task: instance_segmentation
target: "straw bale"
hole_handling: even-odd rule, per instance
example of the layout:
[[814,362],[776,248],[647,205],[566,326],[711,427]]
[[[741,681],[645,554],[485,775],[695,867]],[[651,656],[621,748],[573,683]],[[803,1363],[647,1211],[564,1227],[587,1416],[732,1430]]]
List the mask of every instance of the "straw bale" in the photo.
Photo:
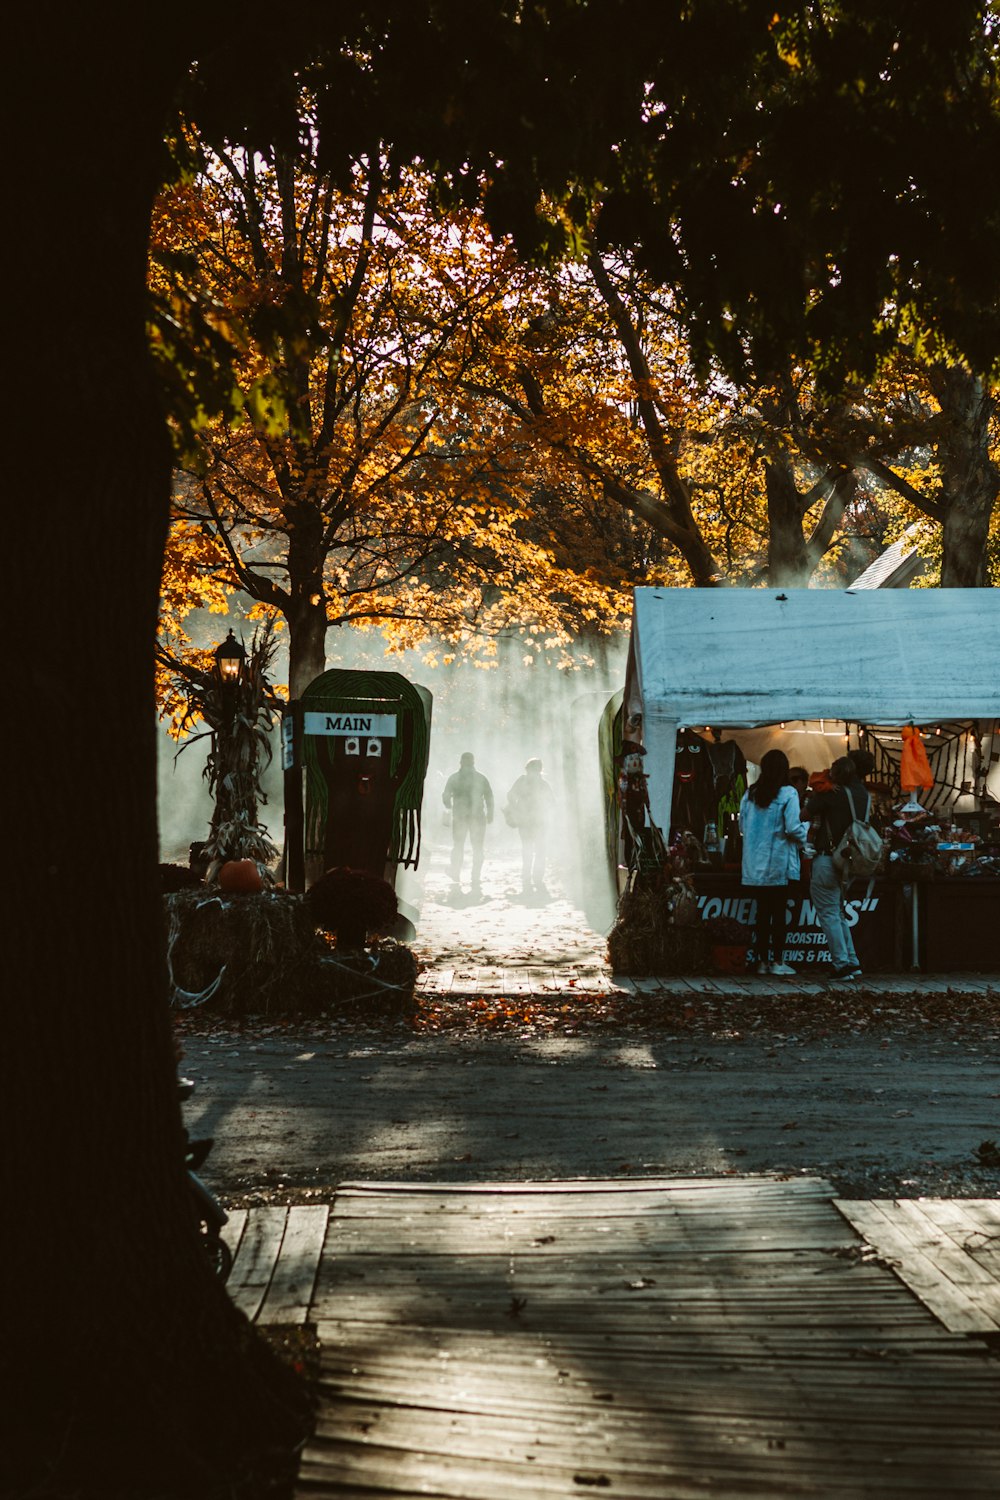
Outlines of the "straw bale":
[[[178,1007],[201,1003],[207,1011],[232,1015],[267,1014],[315,1014],[340,1008],[344,1003],[398,1004],[403,996],[412,996],[417,972],[416,959],[400,944],[379,943],[354,955],[338,954],[318,931],[303,897],[282,890],[230,896],[204,886],[172,893],[164,897],[169,927],[169,956]],[[197,1000],[218,980],[217,988],[202,1003]]]
[[608,937],[607,948],[608,960],[614,972],[623,975],[692,975],[706,972],[709,962],[709,942],[700,925],[681,924],[674,921],[667,894],[662,887],[638,886],[624,893],[620,901],[617,919]]

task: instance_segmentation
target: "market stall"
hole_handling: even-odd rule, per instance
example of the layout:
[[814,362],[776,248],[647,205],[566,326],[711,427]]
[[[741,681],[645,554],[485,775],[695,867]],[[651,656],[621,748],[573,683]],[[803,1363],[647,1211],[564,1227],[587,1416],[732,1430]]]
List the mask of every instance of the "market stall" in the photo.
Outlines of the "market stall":
[[[870,778],[875,820],[887,835],[888,859],[871,889],[851,892],[856,945],[865,968],[1000,968],[1000,594],[991,590],[858,591],[637,589],[635,595],[628,667],[621,705],[609,704],[602,735],[603,759],[615,767],[619,794],[609,841],[625,874],[636,865],[636,820],[641,818],[662,852],[686,840],[701,915],[748,921],[747,902],[741,894],[734,811],[765,750],[777,746],[809,773],[822,771],[847,750],[865,746],[876,761]],[[819,966],[828,958],[804,888],[791,912],[786,961]],[[904,742],[914,732],[931,768],[930,784],[911,795],[899,782]]]

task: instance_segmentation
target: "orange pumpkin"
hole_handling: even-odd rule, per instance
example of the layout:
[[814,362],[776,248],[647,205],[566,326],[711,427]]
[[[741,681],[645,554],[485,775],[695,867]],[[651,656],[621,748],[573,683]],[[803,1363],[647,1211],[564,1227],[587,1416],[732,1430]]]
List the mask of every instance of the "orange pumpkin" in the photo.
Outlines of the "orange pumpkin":
[[219,887],[223,892],[234,894],[260,893],[263,888],[263,882],[255,860],[249,859],[228,861],[219,870],[218,881]]

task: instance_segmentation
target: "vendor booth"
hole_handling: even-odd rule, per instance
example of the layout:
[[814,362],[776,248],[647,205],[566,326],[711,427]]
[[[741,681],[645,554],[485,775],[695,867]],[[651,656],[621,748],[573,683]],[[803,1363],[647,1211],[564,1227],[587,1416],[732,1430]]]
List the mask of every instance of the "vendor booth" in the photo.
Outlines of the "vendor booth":
[[[697,853],[692,877],[702,915],[749,920],[740,884],[735,811],[766,750],[777,746],[809,774],[824,772],[837,757],[861,746],[872,753],[873,820],[887,838],[887,860],[871,888],[849,891],[848,914],[864,968],[1000,969],[1000,590],[850,590],[636,589],[625,690],[607,705],[600,738],[609,810],[609,847],[624,882],[635,869],[638,843],[664,850],[683,837]],[[787,962],[820,967],[829,957],[804,888],[789,924]],[[917,747],[931,770],[916,793],[906,791],[904,746]]]

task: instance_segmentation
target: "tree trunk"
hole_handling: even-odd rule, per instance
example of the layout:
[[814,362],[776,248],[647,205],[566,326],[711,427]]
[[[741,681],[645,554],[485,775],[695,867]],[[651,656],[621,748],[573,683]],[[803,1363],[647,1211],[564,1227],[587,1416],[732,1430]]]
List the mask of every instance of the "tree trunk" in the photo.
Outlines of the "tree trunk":
[[990,585],[987,551],[990,523],[1000,489],[1000,473],[990,457],[990,421],[996,405],[980,379],[959,366],[938,366],[931,373],[931,386],[940,404],[942,428],[937,450],[946,509],[943,521],[941,587],[984,587]]
[[149,211],[167,106],[185,61],[160,34],[145,55],[133,33],[119,42],[120,15],[94,7],[53,17],[42,7],[42,21],[61,35],[38,37],[16,75],[51,92],[20,101],[32,148],[18,153],[18,297],[34,318],[13,360],[26,396],[16,446],[32,467],[14,488],[19,500],[15,607],[25,631],[24,737],[14,809],[18,866],[9,925],[13,974],[5,1009],[7,1274],[5,1413],[11,1435],[0,1454],[2,1493],[83,1500],[187,1500],[263,1493],[261,1477],[305,1430],[300,1387],[248,1327],[208,1268],[187,1200],[158,877],[153,670],[157,596],[168,509],[170,453],[145,350],[145,264]]
[[768,523],[768,580],[771,586],[805,586],[811,571],[806,558],[806,546],[803,525],[803,507],[791,462],[786,456],[766,461],[765,471]]
[[310,596],[299,594],[288,613],[289,639],[289,697],[296,700],[314,679],[323,673],[326,667],[325,646],[327,628],[325,594],[318,592],[319,603],[313,603]]

